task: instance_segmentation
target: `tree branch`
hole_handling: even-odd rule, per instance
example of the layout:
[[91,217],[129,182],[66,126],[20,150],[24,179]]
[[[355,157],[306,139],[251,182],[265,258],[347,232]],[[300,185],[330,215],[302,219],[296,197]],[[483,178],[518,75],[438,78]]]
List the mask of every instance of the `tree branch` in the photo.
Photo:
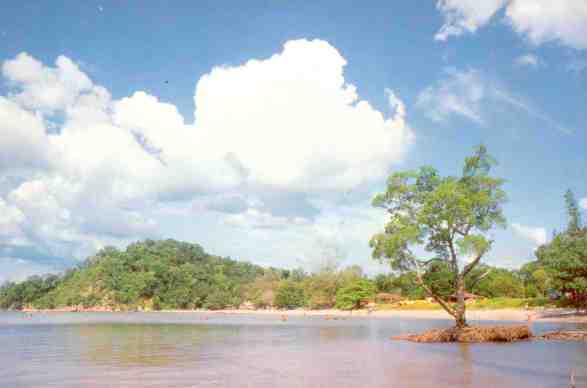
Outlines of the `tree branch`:
[[477,278],[475,280],[470,286],[471,291],[472,293],[472,290],[477,284],[480,281],[491,273],[491,269],[488,269],[488,270]]
[[465,266],[462,273],[462,277],[465,278],[468,274],[479,262],[484,253],[485,252],[480,252],[475,258],[474,260]]
[[435,261],[444,261],[443,259],[438,257],[434,257],[434,258],[429,259],[425,261],[419,261],[420,265],[426,266],[430,264]]
[[457,312],[445,301],[438,295],[429,287],[425,283],[422,277],[418,264],[415,265],[417,266],[416,273],[416,278],[419,285],[424,289],[427,294],[431,297],[445,309],[449,314],[455,318],[457,318]]
[[448,242],[450,252],[451,254],[451,261],[453,268],[453,270],[457,273],[458,273],[457,262],[456,252],[455,251],[452,239]]

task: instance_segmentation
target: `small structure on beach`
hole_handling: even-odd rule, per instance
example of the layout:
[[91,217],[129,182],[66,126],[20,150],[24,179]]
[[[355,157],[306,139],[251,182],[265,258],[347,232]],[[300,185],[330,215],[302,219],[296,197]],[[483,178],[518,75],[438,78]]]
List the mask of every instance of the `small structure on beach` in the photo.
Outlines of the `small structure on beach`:
[[401,295],[393,293],[385,293],[381,292],[383,293],[377,293],[375,297],[375,302],[385,304],[391,304],[396,303],[402,300],[403,299]]
[[239,310],[255,310],[255,304],[250,301],[245,301],[239,306]]
[[[467,292],[465,292],[464,295],[464,299],[466,303],[470,303],[475,301],[478,300],[484,299],[484,297],[482,296]],[[457,302],[457,297],[456,293],[450,296],[449,299],[450,302]]]

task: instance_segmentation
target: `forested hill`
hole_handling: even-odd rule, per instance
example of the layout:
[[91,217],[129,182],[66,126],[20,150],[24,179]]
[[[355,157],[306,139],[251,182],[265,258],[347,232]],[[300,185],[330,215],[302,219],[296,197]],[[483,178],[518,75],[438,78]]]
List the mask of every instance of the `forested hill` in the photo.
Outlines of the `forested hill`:
[[131,308],[157,309],[216,308],[241,304],[244,286],[253,282],[256,277],[263,274],[263,268],[246,262],[240,262],[207,254],[200,245],[170,240],[157,241],[148,240],[129,245],[126,250],[122,251],[110,247],[99,251],[96,255],[89,258],[77,268],[69,270],[61,276],[49,275],[43,277],[35,276],[22,283],[5,285],[0,290],[0,308],[21,308],[25,306],[47,309],[69,306]]
[[[0,287],[0,309],[17,309],[94,308],[120,310],[192,309],[196,308],[217,309],[240,306],[245,301],[257,308],[269,307],[288,308],[304,307],[313,309],[332,308],[351,309],[360,307],[361,301],[377,299],[380,293],[392,294],[403,299],[417,300],[426,297],[423,288],[418,285],[413,272],[380,274],[372,278],[367,277],[359,266],[340,268],[329,266],[309,274],[300,269],[264,268],[253,264],[210,255],[200,245],[170,240],[157,241],[147,240],[129,245],[124,251],[113,248],[105,248],[78,266],[60,275],[34,276],[20,283],[8,283]],[[467,291],[490,298],[544,298],[554,291],[567,292],[569,287],[580,282],[560,281],[552,267],[561,268],[560,257],[572,257],[563,252],[584,251],[585,240],[577,239],[581,245],[571,249],[571,240],[560,235],[551,245],[541,247],[539,252],[544,261],[529,262],[518,271],[481,265],[475,269],[465,286]],[[453,275],[444,263],[436,263],[423,275],[424,281],[440,295],[448,298],[454,293]],[[554,265],[547,265],[552,255]]]

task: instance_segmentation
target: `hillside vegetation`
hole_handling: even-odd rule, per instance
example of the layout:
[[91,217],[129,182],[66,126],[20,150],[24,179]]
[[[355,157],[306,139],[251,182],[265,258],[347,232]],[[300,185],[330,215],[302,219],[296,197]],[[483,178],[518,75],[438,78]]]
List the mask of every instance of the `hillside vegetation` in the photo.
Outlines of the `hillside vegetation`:
[[[170,240],[157,241],[147,240],[129,245],[124,251],[113,248],[105,248],[75,268],[60,275],[34,276],[20,283],[8,283],[0,288],[0,309],[21,309],[27,307],[42,309],[51,309],[75,306],[85,308],[100,307],[121,310],[193,309],[197,308],[216,309],[238,306],[248,300],[249,307],[308,308],[315,309],[330,308],[353,309],[361,307],[368,300],[376,300],[381,308],[440,308],[424,301],[425,291],[413,281],[414,274],[380,274],[373,278],[367,277],[358,265],[339,269],[329,266],[309,275],[301,269],[292,270],[269,268],[207,254],[200,245]],[[544,298],[551,282],[537,262],[533,262],[516,271],[484,266],[478,268],[467,287],[472,293],[492,299],[477,302],[481,308],[496,307],[533,305],[532,300],[514,299],[508,298]],[[432,267],[424,277],[425,281],[440,294],[448,296],[453,292],[452,278],[442,265]],[[387,306],[389,297],[394,300],[405,299],[422,300],[418,303],[397,307]]]
[[22,283],[5,285],[0,292],[0,308],[20,308],[27,306],[38,308],[54,308],[68,306],[81,306],[85,307],[104,306],[115,308],[170,309],[219,308],[229,305],[238,305],[242,300],[245,285],[253,282],[255,278],[263,273],[263,268],[246,262],[240,262],[207,254],[201,246],[172,240],[156,241],[149,240],[129,245],[125,252],[112,248],[106,248],[88,259],[78,268],[67,271],[63,276],[50,275],[43,277],[33,277]]

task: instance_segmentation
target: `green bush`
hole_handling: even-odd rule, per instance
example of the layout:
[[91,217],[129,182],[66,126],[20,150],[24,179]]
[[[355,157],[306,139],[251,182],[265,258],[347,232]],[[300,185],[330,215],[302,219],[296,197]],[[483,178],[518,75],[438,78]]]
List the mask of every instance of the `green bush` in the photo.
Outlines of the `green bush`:
[[279,286],[276,293],[275,298],[275,303],[276,307],[280,308],[291,309],[300,307],[304,306],[305,302],[304,293],[302,288],[296,283],[289,281],[283,281]]
[[204,306],[206,309],[215,310],[223,309],[231,305],[232,299],[230,293],[220,290],[216,290],[209,294],[204,303]]
[[340,309],[347,310],[357,309],[361,307],[361,303],[374,296],[375,288],[372,282],[366,279],[359,279],[344,287],[339,290],[336,295],[336,307]]

